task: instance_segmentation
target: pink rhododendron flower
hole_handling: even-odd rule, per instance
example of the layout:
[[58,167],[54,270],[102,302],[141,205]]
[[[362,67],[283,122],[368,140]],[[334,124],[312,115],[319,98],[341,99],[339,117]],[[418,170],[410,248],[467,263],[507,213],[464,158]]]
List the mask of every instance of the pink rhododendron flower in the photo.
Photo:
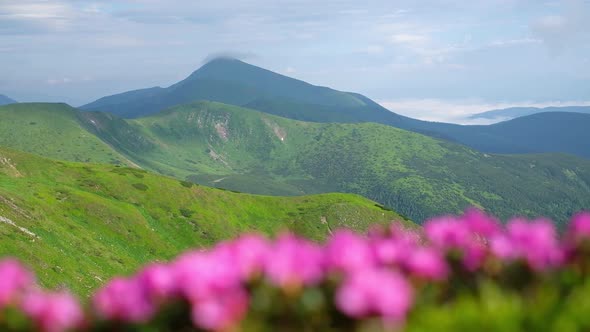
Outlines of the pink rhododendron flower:
[[474,271],[478,269],[483,263],[487,257],[488,247],[480,241],[474,241],[466,243],[463,248],[463,252],[462,263],[465,268],[470,271]]
[[162,264],[150,264],[140,272],[137,279],[141,286],[146,292],[149,298],[153,300],[158,299],[162,299],[174,296],[178,293],[178,287],[172,270],[168,265]]
[[470,243],[473,239],[473,235],[468,228],[462,225],[459,220],[453,217],[444,217],[428,220],[424,226],[424,230],[427,238],[434,246],[445,249],[456,249],[463,248],[465,244]]
[[577,214],[572,218],[568,228],[567,239],[571,242],[580,241],[578,240],[585,239],[590,240],[590,212],[582,212]]
[[240,237],[233,242],[233,247],[235,258],[235,262],[242,278],[246,280],[259,273],[261,273],[265,265],[270,249],[270,244],[267,239],[262,236],[254,234],[250,234],[248,235],[244,235]]
[[325,248],[326,256],[326,263],[330,269],[349,272],[358,269],[370,267],[376,264],[376,259],[373,250],[367,240],[359,235],[349,230],[338,230],[330,238]]
[[155,312],[155,308],[141,283],[133,279],[115,278],[103,288],[97,292],[94,298],[94,306],[97,312],[102,318],[110,320],[117,320],[131,322],[144,322],[150,319]]
[[539,270],[543,270],[557,266],[564,261],[564,251],[558,240],[555,228],[551,222],[547,220],[539,220],[528,222],[522,219],[514,219],[507,224],[506,233],[492,238],[491,243],[491,251],[498,257],[505,259],[524,259],[532,269]]
[[493,237],[490,241],[490,249],[493,254],[498,258],[506,260],[506,259],[511,260],[517,258],[519,254],[516,247],[512,242],[508,235],[501,234]]
[[488,238],[501,232],[501,227],[499,222],[494,218],[485,214],[484,212],[476,208],[472,208],[467,210],[461,218],[462,224],[466,226],[471,232],[476,234],[480,236],[484,239]]
[[0,309],[8,304],[24,290],[34,285],[34,276],[16,260],[12,259],[5,259],[0,262]]
[[449,268],[445,259],[438,251],[432,248],[424,247],[419,247],[410,252],[408,252],[404,262],[406,267],[412,274],[426,279],[439,280],[445,279],[449,273]]
[[391,238],[375,239],[372,245],[374,251],[374,255],[379,264],[386,265],[394,265],[398,266],[403,264],[411,252],[417,248],[413,243],[407,241],[401,240],[396,240]]
[[483,214],[474,212],[467,212],[467,218],[472,221],[461,222],[461,220],[450,217],[439,218],[428,221],[424,226],[426,235],[430,242],[436,247],[443,250],[459,250],[462,254],[462,263],[465,268],[472,271],[478,268],[483,262],[486,256],[486,246],[481,234],[476,232],[496,233],[491,220],[485,219]]
[[77,300],[68,293],[63,292],[59,293],[51,293],[31,292],[26,295],[23,300],[22,305],[23,312],[27,314],[36,324],[40,330],[47,332],[59,332],[71,330],[80,327],[84,320],[84,314]]
[[321,247],[306,240],[301,239],[289,234],[280,236],[272,247],[265,266],[265,272],[270,281],[274,284],[286,289],[297,288],[306,285],[312,285],[318,283],[322,279],[324,272],[324,255]]
[[180,257],[177,261],[172,264],[176,282],[179,286],[181,292],[184,297],[192,301],[215,296],[219,292],[236,288],[241,282],[240,274],[234,256],[230,247],[225,244],[223,246],[219,246],[210,252],[201,252],[197,251],[186,254]]
[[378,315],[388,320],[403,320],[406,316],[413,302],[413,291],[410,284],[399,274],[385,269],[364,269],[351,273],[337,291],[336,300],[337,307],[346,314],[354,318],[362,318],[371,315]]
[[209,330],[218,331],[227,330],[231,327],[236,325],[242,320],[248,309],[248,297],[246,292],[242,288],[237,288],[232,291],[223,293],[213,297],[192,303],[192,319],[195,326]]

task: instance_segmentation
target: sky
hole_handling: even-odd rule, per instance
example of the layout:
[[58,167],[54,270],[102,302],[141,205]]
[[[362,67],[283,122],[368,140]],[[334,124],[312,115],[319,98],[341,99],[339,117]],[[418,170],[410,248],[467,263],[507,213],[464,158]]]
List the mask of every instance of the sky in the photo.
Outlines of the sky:
[[510,106],[590,105],[590,0],[545,1],[541,0],[413,0],[346,1],[342,0],[243,0],[239,1],[171,0],[0,0],[0,92],[19,101],[62,101],[78,106],[106,95],[153,86],[168,86],[186,77],[209,59],[219,55],[233,56],[250,63],[315,84],[364,94],[395,112],[428,120],[462,122],[465,115]]

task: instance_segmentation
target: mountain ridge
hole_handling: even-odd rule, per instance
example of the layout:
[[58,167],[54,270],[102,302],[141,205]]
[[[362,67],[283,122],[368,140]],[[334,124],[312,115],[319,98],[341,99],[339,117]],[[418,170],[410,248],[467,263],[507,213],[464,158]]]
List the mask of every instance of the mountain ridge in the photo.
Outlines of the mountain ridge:
[[501,119],[508,120],[537,113],[552,112],[560,112],[581,113],[590,114],[590,106],[551,106],[542,108],[536,107],[515,107],[492,110],[475,114],[470,116],[469,119]]
[[[459,212],[469,206],[479,206],[505,219],[516,214],[532,217],[544,214],[559,221],[567,219],[575,211],[590,205],[590,162],[567,155],[492,155],[478,152],[463,146],[393,127],[374,123],[319,123],[298,121],[244,108],[212,102],[196,102],[175,107],[148,117],[126,120],[108,113],[96,112],[80,112],[72,117],[78,122],[78,129],[103,141],[112,151],[93,150],[92,157],[106,159],[115,153],[148,170],[205,185],[239,191],[269,195],[296,195],[329,192],[351,192],[370,198],[419,222],[431,216]],[[50,153],[53,158],[76,157],[61,151],[47,149],[36,153]],[[11,125],[16,128],[28,128],[30,119]],[[0,124],[5,114],[11,106],[0,107]]]
[[[238,60],[224,58],[212,60],[195,71],[184,80],[167,88],[145,91],[141,90],[130,98],[129,94],[121,94],[104,97],[92,103],[82,106],[83,110],[109,112],[126,118],[137,118],[156,113],[167,108],[201,100],[207,100],[255,109],[267,113],[298,120],[325,123],[347,123],[374,122],[412,131],[436,138],[441,138],[468,146],[484,152],[503,153],[564,152],[590,159],[590,146],[581,146],[577,140],[572,140],[572,135],[555,132],[557,145],[542,144],[545,134],[537,131],[532,131],[536,139],[526,140],[518,146],[511,146],[507,143],[506,136],[518,136],[518,132],[499,132],[492,127],[466,126],[417,120],[397,114],[386,109],[369,98],[356,93],[338,91],[330,88],[317,86],[276,73]],[[527,130],[526,126],[513,127],[509,125],[506,130]],[[561,122],[560,127],[567,125],[567,119],[555,119],[550,120]],[[584,129],[576,133],[582,137],[586,137],[588,132]],[[584,119],[584,123],[590,126],[590,119]]]

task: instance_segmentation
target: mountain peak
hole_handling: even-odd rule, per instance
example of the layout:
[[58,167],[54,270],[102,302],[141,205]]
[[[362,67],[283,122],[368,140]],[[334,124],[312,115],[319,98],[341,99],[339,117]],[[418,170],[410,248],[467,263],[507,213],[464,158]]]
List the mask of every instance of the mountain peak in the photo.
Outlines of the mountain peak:
[[244,62],[232,56],[221,55],[223,56],[217,56],[208,58],[205,62],[205,64],[204,66],[211,64],[219,63],[236,62]]
[[247,63],[235,58],[228,56],[219,56],[209,60],[201,67],[193,72],[186,80],[190,81],[194,79],[207,78],[221,79],[230,78],[234,79],[236,75],[250,74],[266,70]]

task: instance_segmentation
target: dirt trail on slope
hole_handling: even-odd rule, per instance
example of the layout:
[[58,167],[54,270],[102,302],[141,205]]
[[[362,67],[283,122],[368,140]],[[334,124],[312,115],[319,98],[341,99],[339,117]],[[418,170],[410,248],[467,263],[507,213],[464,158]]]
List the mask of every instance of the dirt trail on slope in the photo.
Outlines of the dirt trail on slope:
[[19,226],[11,220],[2,216],[0,216],[0,223],[4,223],[14,227],[21,231],[22,232],[34,238],[35,239],[40,239],[40,237],[34,233],[27,229],[23,227]]
[[9,175],[15,177],[23,177],[22,173],[17,169],[15,164],[14,164],[10,158],[2,156],[0,156],[0,166],[4,166],[7,168],[8,174]]

